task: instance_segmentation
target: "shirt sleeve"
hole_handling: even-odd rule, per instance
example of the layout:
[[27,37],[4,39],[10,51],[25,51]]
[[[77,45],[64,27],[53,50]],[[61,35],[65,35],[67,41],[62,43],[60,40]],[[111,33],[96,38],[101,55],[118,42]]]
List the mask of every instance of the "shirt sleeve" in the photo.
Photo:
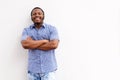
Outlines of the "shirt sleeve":
[[22,33],[21,40],[22,42],[22,40],[26,40],[26,39],[28,36],[27,30],[25,28]]
[[54,27],[51,28],[50,36],[50,40],[59,40],[59,37],[57,29]]

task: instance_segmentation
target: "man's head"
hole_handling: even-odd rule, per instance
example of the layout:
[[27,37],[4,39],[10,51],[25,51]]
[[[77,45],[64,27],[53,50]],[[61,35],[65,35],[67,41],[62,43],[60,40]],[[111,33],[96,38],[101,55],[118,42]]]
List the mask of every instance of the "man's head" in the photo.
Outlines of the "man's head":
[[36,7],[32,9],[31,13],[31,17],[32,21],[36,24],[42,24],[44,19],[44,12],[40,7]]

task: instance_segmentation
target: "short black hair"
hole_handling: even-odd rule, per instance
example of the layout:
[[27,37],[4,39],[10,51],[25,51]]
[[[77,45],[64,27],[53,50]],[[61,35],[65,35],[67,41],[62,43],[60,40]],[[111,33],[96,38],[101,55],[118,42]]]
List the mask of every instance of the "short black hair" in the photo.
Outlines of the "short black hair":
[[43,13],[44,16],[44,12],[43,9],[39,7],[34,7],[36,8],[33,8],[31,12],[31,17],[32,15],[33,10],[38,9],[40,9]]

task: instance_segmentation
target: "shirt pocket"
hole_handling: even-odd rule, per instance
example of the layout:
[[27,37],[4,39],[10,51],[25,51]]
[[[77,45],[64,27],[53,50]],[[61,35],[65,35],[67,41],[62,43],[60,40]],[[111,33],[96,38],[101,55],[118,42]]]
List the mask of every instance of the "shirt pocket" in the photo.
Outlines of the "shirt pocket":
[[39,33],[38,35],[39,39],[45,39],[49,40],[50,38],[49,37],[49,33],[47,32],[43,32],[45,33]]
[[28,34],[28,36],[30,36],[33,40],[37,40],[37,36],[35,32],[34,31],[30,31]]

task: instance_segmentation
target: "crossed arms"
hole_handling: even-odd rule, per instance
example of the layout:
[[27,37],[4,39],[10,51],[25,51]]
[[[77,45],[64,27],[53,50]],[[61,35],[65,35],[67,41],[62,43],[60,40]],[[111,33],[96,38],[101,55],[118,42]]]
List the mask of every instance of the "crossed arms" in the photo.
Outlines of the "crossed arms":
[[21,43],[24,49],[34,49],[47,50],[56,49],[58,45],[59,41],[60,40],[49,40],[51,41],[47,40],[34,40],[30,37],[26,37],[28,38],[26,40],[22,40]]

